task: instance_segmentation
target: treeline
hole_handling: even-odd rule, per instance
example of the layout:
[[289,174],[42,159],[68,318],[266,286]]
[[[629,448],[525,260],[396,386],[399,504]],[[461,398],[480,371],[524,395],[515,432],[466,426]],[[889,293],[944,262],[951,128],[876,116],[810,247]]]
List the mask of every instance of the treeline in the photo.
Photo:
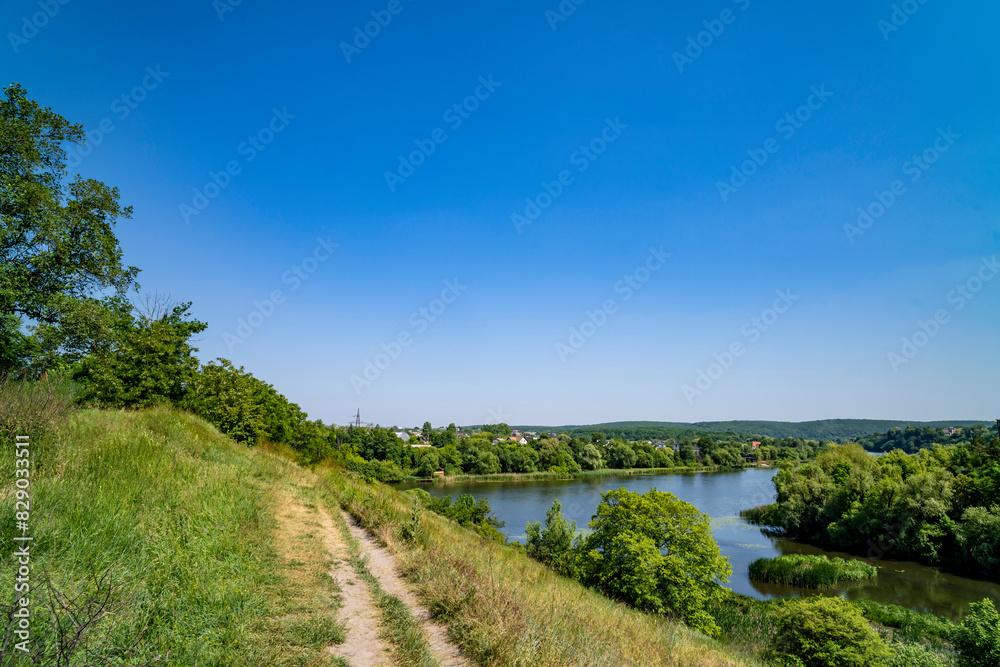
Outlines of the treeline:
[[336,453],[352,469],[382,481],[399,481],[409,477],[428,478],[439,470],[449,476],[547,472],[571,475],[585,471],[631,469],[666,469],[680,467],[719,467],[739,469],[758,461],[808,460],[828,444],[793,439],[777,440],[766,439],[756,450],[740,439],[717,440],[704,436],[696,440],[688,438],[668,442],[656,447],[646,441],[628,442],[618,439],[608,439],[602,432],[572,437],[566,434],[538,439],[522,444],[507,437],[510,427],[505,424],[487,425],[469,437],[458,437],[454,423],[444,430],[435,430],[426,422],[423,429],[427,446],[413,447],[399,440],[392,431],[384,428],[358,429],[335,429]]
[[616,422],[582,426],[552,427],[519,427],[526,430],[566,433],[572,436],[598,431],[626,440],[644,439],[648,440],[708,436],[719,439],[734,434],[741,434],[746,437],[779,439],[796,438],[810,440],[843,442],[887,431],[894,428],[923,427],[931,428],[983,426],[984,422],[971,421],[937,422],[911,422],[892,420],[833,419],[802,422],[755,421],[743,420],[688,423],[666,422]]
[[1000,576],[1000,437],[986,438],[976,430],[968,443],[922,449],[913,456],[898,450],[874,458],[856,444],[842,445],[821,453],[814,462],[783,466],[774,479],[778,499],[774,504],[745,511],[743,515],[754,522],[783,529],[789,536],[830,548],[881,558],[909,559],[986,576],[997,581]]
[[987,440],[990,436],[990,428],[984,425],[977,425],[969,427],[964,427],[947,435],[945,428],[919,427],[894,428],[882,433],[873,434],[857,438],[856,442],[869,451],[880,452],[888,452],[894,449],[899,449],[909,454],[915,453],[921,449],[929,449],[936,445],[954,445],[970,443],[974,433]]

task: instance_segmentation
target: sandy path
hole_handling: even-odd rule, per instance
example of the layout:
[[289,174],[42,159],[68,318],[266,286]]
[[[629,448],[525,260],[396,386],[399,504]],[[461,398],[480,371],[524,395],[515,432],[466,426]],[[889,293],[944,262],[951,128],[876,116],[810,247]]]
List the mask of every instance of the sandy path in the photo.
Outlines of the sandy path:
[[340,617],[347,629],[345,643],[327,648],[330,653],[345,658],[352,667],[375,667],[392,665],[389,649],[379,636],[380,616],[367,586],[358,576],[350,563],[346,546],[330,515],[321,507],[317,507],[319,523],[322,529],[322,540],[335,562],[329,575],[339,582],[342,592],[343,605],[340,611]]
[[397,573],[394,558],[346,512],[341,510],[352,535],[361,545],[363,557],[367,558],[367,568],[378,581],[385,592],[396,597],[406,605],[423,630],[432,654],[445,667],[465,667],[473,664],[464,658],[456,645],[448,638],[445,626],[432,620],[429,612],[417,599]]

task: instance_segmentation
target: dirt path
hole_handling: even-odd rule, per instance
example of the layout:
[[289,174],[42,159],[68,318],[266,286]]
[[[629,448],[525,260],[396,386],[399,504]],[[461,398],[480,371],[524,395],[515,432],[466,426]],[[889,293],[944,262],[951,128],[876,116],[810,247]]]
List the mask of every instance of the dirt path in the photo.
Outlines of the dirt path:
[[[341,607],[336,611],[337,618],[347,627],[345,643],[328,646],[327,652],[345,658],[352,667],[388,667],[393,665],[387,644],[379,637],[380,616],[366,584],[359,578],[350,563],[346,546],[329,513],[321,505],[302,498],[303,489],[311,488],[315,480],[302,476],[295,480],[298,491],[283,484],[277,494],[278,506],[276,516],[279,520],[276,535],[277,548],[287,562],[317,561],[317,569],[310,569],[318,574],[327,568],[326,562],[332,560],[328,573],[340,588]],[[307,590],[314,585],[305,571],[290,569],[287,576]],[[315,544],[315,553],[302,549],[305,543]],[[315,542],[318,537],[322,547]]]
[[384,591],[402,601],[408,608],[423,630],[432,654],[445,667],[465,667],[472,664],[463,657],[459,649],[447,636],[446,627],[432,620],[429,612],[417,599],[397,573],[394,558],[346,512],[341,510],[353,537],[358,540],[367,563],[368,569],[379,582]]
[[317,507],[319,523],[322,529],[322,540],[335,562],[330,574],[339,582],[342,591],[343,603],[340,616],[347,629],[345,643],[332,646],[328,649],[332,654],[345,658],[352,667],[374,667],[392,664],[388,647],[379,636],[380,616],[367,586],[359,577],[350,564],[346,546],[330,516],[322,507]]

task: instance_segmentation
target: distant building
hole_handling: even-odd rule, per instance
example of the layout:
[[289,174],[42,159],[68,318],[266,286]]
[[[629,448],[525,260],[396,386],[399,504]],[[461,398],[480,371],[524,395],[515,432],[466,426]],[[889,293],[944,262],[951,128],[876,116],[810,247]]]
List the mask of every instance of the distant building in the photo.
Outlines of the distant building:
[[410,439],[410,435],[404,431],[395,431],[395,433],[396,437],[397,437],[407,443]]
[[963,428],[959,427],[948,427],[944,429],[944,434],[949,436],[957,434],[961,434],[963,432]]
[[510,441],[518,443],[524,445],[528,442],[525,438],[517,435],[513,435],[508,438],[508,441]]
[[666,447],[666,444],[662,441],[658,440],[651,443],[654,448],[658,449],[662,449]]
[[761,444],[761,442],[759,441],[754,441],[751,443],[751,447],[754,449],[758,448]]

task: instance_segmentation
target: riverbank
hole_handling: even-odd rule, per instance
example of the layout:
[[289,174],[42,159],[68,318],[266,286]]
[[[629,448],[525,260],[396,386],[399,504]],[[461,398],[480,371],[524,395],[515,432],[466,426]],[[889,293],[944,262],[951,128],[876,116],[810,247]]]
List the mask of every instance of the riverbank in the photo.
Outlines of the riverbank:
[[429,478],[409,477],[397,483],[419,483],[448,484],[470,482],[506,482],[552,480],[566,480],[591,477],[624,476],[640,476],[716,472],[737,472],[748,469],[759,468],[767,469],[773,467],[767,464],[758,464],[737,468],[714,466],[630,469],[605,469],[572,473],[545,472],[525,473],[504,473],[484,475],[466,474]]

